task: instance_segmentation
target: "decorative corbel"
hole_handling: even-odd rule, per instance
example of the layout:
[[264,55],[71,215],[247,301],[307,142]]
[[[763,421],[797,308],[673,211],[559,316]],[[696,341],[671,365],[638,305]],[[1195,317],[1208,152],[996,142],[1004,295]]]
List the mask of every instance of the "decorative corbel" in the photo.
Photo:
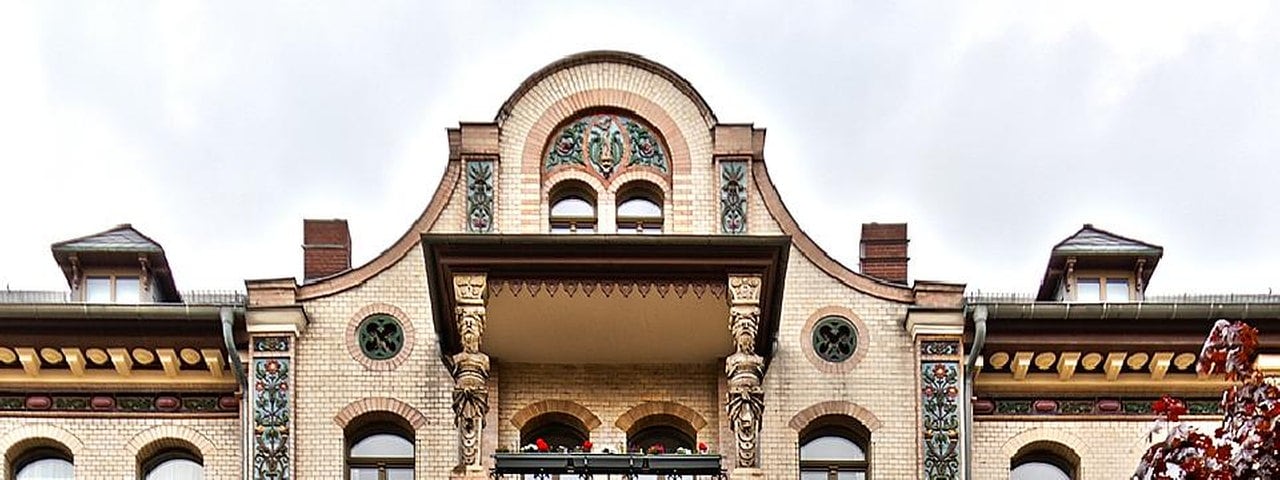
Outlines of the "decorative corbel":
[[1076,257],[1068,257],[1065,264],[1065,274],[1063,279],[1065,292],[1065,298],[1072,298],[1072,293],[1074,281],[1074,269],[1076,261]]
[[1137,296],[1137,300],[1145,300],[1145,287],[1146,285],[1144,279],[1145,267],[1146,259],[1138,259],[1135,266],[1135,287]]
[[461,342],[462,351],[452,356],[452,371],[455,381],[453,396],[453,408],[455,415],[455,425],[459,433],[460,464],[465,468],[479,468],[481,464],[482,433],[484,428],[484,418],[489,409],[487,382],[489,374],[489,357],[480,350],[487,315],[485,303],[487,276],[482,274],[454,274],[453,279],[456,324]]
[[726,359],[726,373],[728,377],[728,389],[726,408],[736,439],[737,467],[758,468],[757,446],[758,436],[762,421],[764,393],[762,388],[763,358],[755,353],[760,316],[760,291],[762,280],[759,275],[729,275],[730,310],[730,332],[734,338],[735,352]]
[[71,286],[73,298],[84,300],[80,296],[82,290],[81,285],[81,273],[80,262],[77,254],[71,254],[69,257],[69,262],[71,266]]
[[140,282],[143,292],[150,292],[151,276],[151,270],[148,259],[146,255],[139,255],[138,259],[140,266]]

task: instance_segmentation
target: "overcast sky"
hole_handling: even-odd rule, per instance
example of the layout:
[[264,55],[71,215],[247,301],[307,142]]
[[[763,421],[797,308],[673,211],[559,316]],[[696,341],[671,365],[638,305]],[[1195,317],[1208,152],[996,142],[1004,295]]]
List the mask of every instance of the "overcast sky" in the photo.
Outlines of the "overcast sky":
[[445,167],[446,129],[462,121],[491,121],[501,103],[531,72],[567,54],[592,49],[625,49],[665,64],[691,81],[723,122],[752,122],[769,130],[766,154],[771,174],[800,225],[839,260],[856,269],[861,222],[910,222],[911,278],[957,281],[985,291],[1034,291],[1052,245],[1088,223],[1166,247],[1150,292],[1280,292],[1280,194],[1280,9],[1271,2],[949,2],[837,2],[790,6],[684,2],[176,2],[1,2],[0,16],[0,289],[66,289],[48,249],[51,243],[129,222],[164,245],[181,289],[242,289],[244,278],[300,276],[302,218],[349,218],[356,264],[366,262],[398,238],[425,206]]

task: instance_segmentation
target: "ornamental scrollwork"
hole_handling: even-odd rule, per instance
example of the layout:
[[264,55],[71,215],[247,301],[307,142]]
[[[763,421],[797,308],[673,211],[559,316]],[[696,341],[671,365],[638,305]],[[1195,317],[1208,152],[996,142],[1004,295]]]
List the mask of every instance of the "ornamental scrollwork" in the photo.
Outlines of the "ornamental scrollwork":
[[466,164],[467,208],[467,231],[474,233],[487,233],[493,231],[494,191],[494,169],[495,162],[491,160],[469,160]]
[[930,480],[953,479],[959,476],[959,423],[958,408],[959,386],[959,362],[922,362],[921,367],[922,422],[924,455],[924,478]]
[[547,171],[568,166],[588,167],[593,173],[606,180],[615,176],[624,169],[635,168],[650,168],[669,175],[668,155],[658,136],[651,127],[629,116],[607,113],[589,115],[571,121],[553,135],[543,162],[543,168]]
[[732,160],[720,162],[720,190],[721,232],[731,234],[742,234],[747,232],[747,161]]
[[290,396],[289,392],[290,360],[281,358],[268,358],[254,360],[255,377],[254,394],[254,432],[253,475],[255,480],[286,480],[291,479],[289,441],[291,430]]

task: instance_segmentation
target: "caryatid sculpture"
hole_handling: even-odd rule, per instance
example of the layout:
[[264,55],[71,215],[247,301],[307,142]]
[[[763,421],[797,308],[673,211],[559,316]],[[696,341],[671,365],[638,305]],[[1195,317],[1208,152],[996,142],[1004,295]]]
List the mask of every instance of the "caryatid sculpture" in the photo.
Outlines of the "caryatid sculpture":
[[484,427],[484,418],[489,409],[487,382],[489,374],[489,356],[479,351],[487,314],[484,299],[487,278],[484,274],[454,274],[453,281],[455,300],[455,314],[462,351],[452,356],[453,364],[452,374],[455,380],[453,396],[453,409],[455,413],[455,425],[459,432],[461,465],[466,466],[480,466],[481,434]]
[[751,468],[758,467],[757,450],[758,434],[761,427],[764,394],[762,388],[763,358],[754,353],[759,324],[760,310],[759,306],[761,277],[753,275],[729,276],[730,310],[730,331],[734,339],[735,352],[726,359],[726,373],[728,377],[728,392],[726,402],[726,410],[736,438],[737,466]]

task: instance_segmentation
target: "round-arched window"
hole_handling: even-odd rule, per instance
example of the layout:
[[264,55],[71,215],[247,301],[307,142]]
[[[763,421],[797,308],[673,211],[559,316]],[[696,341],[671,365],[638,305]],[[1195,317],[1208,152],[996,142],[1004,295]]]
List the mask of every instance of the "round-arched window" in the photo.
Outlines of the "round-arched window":
[[657,188],[642,182],[632,182],[639,185],[628,185],[619,192],[616,214],[617,232],[621,234],[648,234],[661,233],[663,229],[662,197]]
[[405,334],[399,321],[393,316],[386,314],[374,314],[365,318],[357,327],[357,341],[363,354],[372,360],[387,360],[399,353],[405,342]]
[[1014,456],[1011,462],[1010,480],[1075,480],[1079,458],[1077,454],[1068,447],[1057,442],[1043,441],[1033,443],[1025,446]]
[[1071,476],[1059,466],[1048,462],[1031,461],[1020,464],[1011,470],[1010,477],[1011,480],[1072,480]]
[[168,454],[160,456],[146,471],[145,480],[203,480],[204,466],[192,457],[185,454]]
[[349,480],[412,480],[414,476],[414,443],[401,432],[395,432],[388,429],[374,429],[372,433],[355,438],[348,449],[347,460]]
[[70,457],[66,452],[50,448],[41,448],[24,455],[15,465],[13,477],[16,480],[74,480],[74,465]]
[[580,234],[595,233],[597,223],[596,200],[590,188],[581,182],[573,181],[563,182],[553,189],[550,198],[550,208],[549,213],[551,233],[572,234]]
[[869,467],[869,461],[867,447],[869,443],[869,432],[854,420],[846,417],[828,416],[815,420],[816,426],[809,428],[800,436],[800,460],[801,480],[865,480]]
[[824,317],[817,322],[812,330],[812,344],[814,352],[820,358],[828,362],[837,363],[843,362],[849,359],[857,349],[858,337],[856,328],[850,320],[841,316],[832,315]]
[[565,450],[572,451],[581,446],[589,439],[588,431],[585,425],[577,418],[567,414],[556,412],[550,412],[535,417],[525,424],[521,431],[521,446],[534,444],[540,439],[546,443],[551,451]]

